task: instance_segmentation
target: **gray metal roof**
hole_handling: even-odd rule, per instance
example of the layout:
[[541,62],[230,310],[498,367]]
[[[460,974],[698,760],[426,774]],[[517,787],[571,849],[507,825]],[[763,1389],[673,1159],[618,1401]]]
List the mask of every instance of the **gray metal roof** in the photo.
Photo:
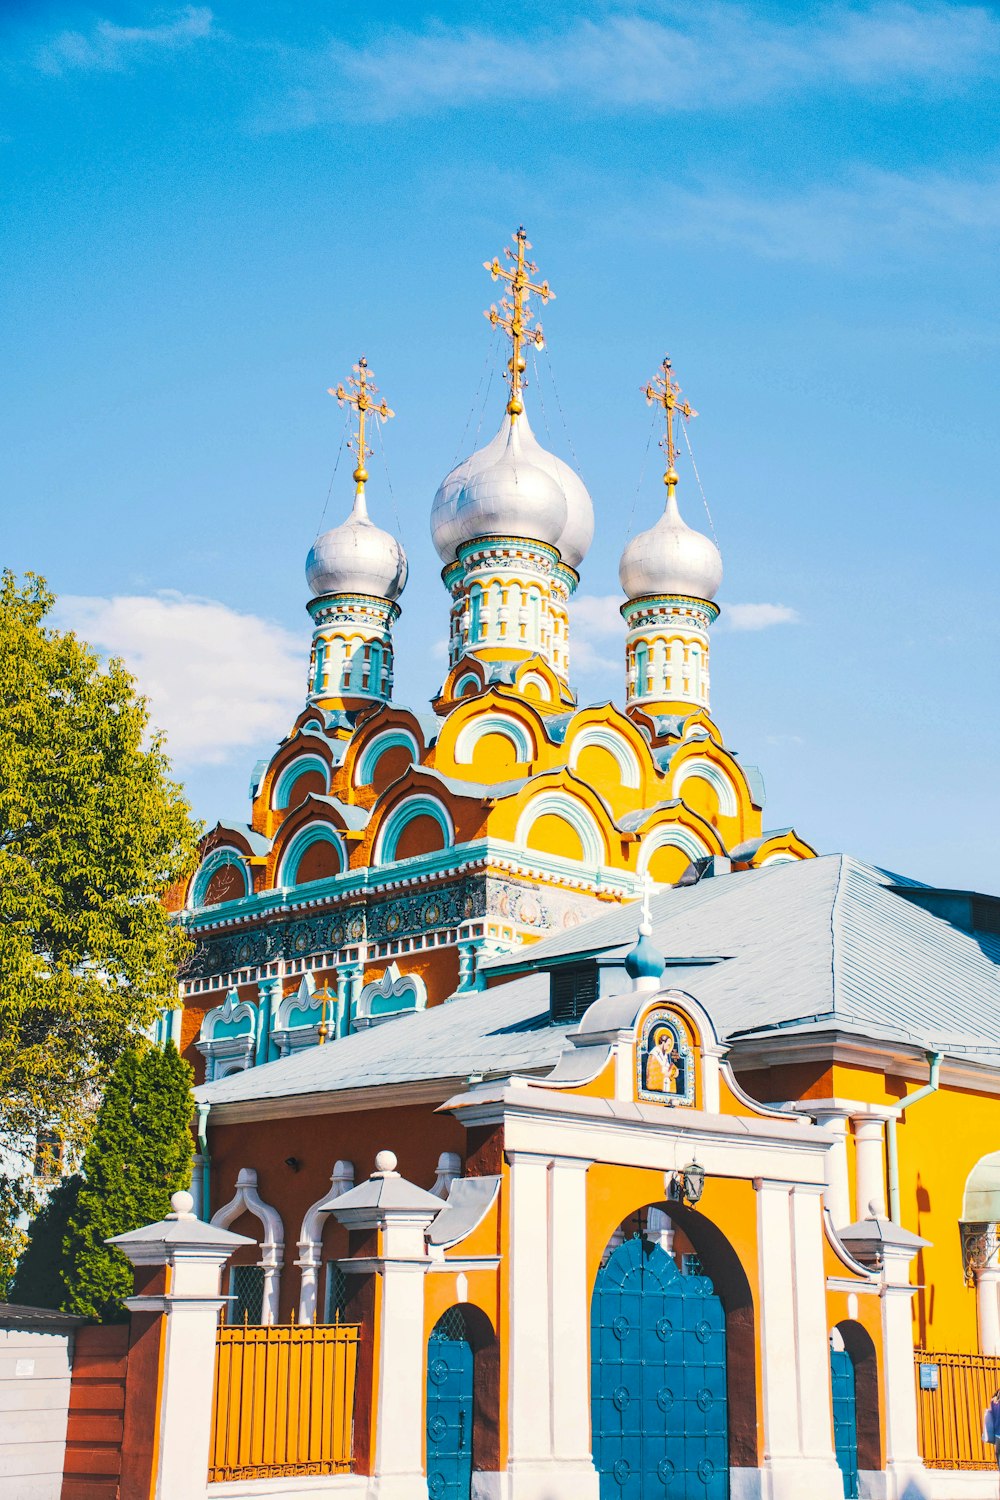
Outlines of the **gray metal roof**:
[[[706,1007],[722,1037],[731,1042],[778,1033],[841,1032],[926,1047],[1000,1068],[1000,935],[963,930],[908,898],[900,888],[929,889],[840,854],[704,879],[694,886],[669,888],[652,899],[653,942],[670,960],[663,985],[691,993]],[[576,954],[623,951],[634,944],[638,912],[636,905],[612,907],[603,916],[484,966],[487,976],[521,961],[533,970],[484,992],[470,994],[320,1048],[316,1048],[198,1089],[197,1097],[219,1103],[396,1084],[540,1070],[555,1064],[568,1028],[548,1025],[548,963]]]

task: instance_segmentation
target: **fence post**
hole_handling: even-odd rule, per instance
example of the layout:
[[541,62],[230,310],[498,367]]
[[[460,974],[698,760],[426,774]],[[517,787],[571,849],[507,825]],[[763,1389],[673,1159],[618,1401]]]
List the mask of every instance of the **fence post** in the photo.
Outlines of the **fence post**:
[[135,1295],[125,1300],[133,1319],[126,1381],[120,1500],[189,1500],[207,1485],[218,1313],[225,1300],[220,1294],[220,1271],[235,1247],[249,1242],[246,1237],[219,1229],[194,1217],[192,1195],[180,1191],[171,1198],[172,1211],[164,1220],[108,1240],[122,1250],[135,1267]]
[[920,1452],[911,1301],[917,1289],[910,1283],[910,1265],[920,1250],[931,1243],[881,1216],[873,1216],[840,1230],[840,1236],[850,1253],[861,1263],[880,1273],[882,1344],[881,1352],[885,1394],[885,1448],[886,1500],[898,1500],[912,1493],[926,1493],[926,1473]]
[[358,1416],[374,1426],[373,1489],[381,1500],[427,1500],[423,1442],[426,1347],[424,1332],[424,1274],[431,1268],[424,1233],[444,1205],[443,1201],[399,1176],[394,1153],[380,1150],[370,1180],[345,1194],[330,1206],[333,1216],[352,1231],[374,1231],[373,1254],[362,1253],[353,1261],[340,1262],[347,1275],[363,1273],[378,1275],[381,1283],[374,1329],[372,1411]]

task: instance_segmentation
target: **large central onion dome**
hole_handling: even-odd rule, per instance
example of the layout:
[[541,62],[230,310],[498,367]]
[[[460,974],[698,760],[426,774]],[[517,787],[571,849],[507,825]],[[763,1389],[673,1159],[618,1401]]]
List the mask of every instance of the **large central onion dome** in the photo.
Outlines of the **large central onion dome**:
[[555,546],[564,562],[576,570],[592,543],[594,524],[592,501],[586,488],[574,469],[539,445],[523,412],[515,416],[507,414],[496,438],[458,465],[443,481],[434,500],[431,517],[432,539],[443,562],[452,563],[463,543],[494,536],[518,537]]
[[720,586],[723,572],[721,554],[711,539],[687,526],[681,517],[671,483],[663,516],[652,528],[635,536],[626,547],[620,560],[619,575],[622,588],[629,599],[662,595],[680,595],[712,601]]
[[306,563],[306,578],[314,596],[345,594],[365,595],[394,602],[403,591],[407,576],[407,560],[401,545],[393,536],[374,525],[368,515],[363,488],[359,487],[351,515],[344,523],[321,533],[310,549]]

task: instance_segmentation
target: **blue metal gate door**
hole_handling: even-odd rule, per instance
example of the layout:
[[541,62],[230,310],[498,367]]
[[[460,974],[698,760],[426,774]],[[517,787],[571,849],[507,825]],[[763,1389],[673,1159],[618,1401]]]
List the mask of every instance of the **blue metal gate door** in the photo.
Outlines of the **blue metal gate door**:
[[599,1472],[601,1500],[728,1500],[729,1490],[725,1320],[723,1307],[707,1277],[681,1275],[672,1257],[640,1236],[618,1246],[598,1274],[592,1305],[591,1354],[592,1441],[595,1464]]
[[461,1315],[457,1309],[450,1309],[433,1329],[428,1342],[426,1414],[428,1500],[470,1500],[472,1473],[473,1365],[473,1352],[466,1335]]
[[834,1438],[836,1458],[842,1472],[846,1500],[855,1500],[859,1493],[857,1450],[857,1411],[855,1371],[850,1353],[846,1350],[831,1349],[831,1372]]

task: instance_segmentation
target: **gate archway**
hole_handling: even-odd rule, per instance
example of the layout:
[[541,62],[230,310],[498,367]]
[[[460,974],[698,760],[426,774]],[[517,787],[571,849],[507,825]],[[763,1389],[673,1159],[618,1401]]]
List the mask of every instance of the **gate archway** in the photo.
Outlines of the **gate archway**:
[[492,1472],[499,1470],[499,1350],[495,1333],[487,1315],[473,1304],[451,1306],[439,1319],[428,1338],[426,1381],[426,1469],[429,1500],[470,1500],[473,1470]]
[[671,1254],[641,1235],[619,1244],[598,1272],[592,1303],[591,1336],[591,1389],[593,1456],[600,1476],[601,1500],[729,1500],[729,1471],[725,1312],[707,1276],[681,1275]]

